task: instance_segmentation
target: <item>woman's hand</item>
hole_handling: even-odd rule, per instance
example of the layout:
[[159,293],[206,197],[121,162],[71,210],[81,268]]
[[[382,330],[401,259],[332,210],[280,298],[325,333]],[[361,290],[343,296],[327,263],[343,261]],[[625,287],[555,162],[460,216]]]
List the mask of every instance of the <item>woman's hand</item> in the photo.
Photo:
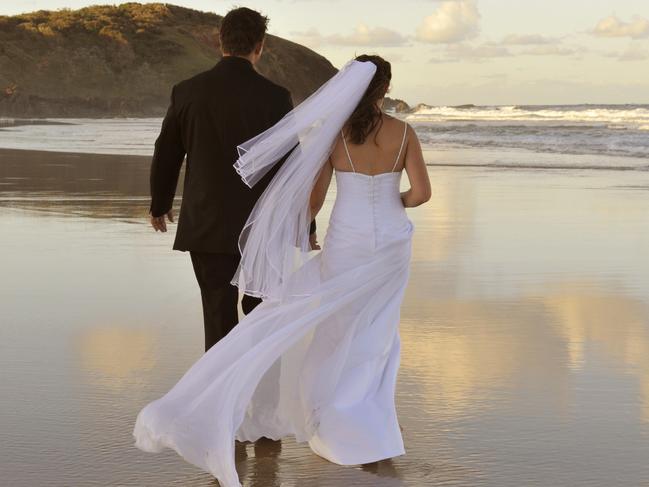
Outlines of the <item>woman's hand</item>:
[[317,214],[323,206],[330,183],[332,178],[333,170],[330,159],[328,159],[321,170],[313,188],[310,198],[310,218],[314,220]]
[[309,241],[311,250],[320,250],[321,248],[317,241],[317,236],[316,232],[314,232],[309,235]]

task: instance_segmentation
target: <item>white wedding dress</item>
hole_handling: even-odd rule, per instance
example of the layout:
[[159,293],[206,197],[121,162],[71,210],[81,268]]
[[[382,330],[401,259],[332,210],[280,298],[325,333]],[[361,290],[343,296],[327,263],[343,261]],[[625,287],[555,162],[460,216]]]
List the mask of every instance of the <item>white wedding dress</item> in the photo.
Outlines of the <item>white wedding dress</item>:
[[322,249],[292,276],[290,286],[301,291],[282,301],[265,301],[249,314],[223,339],[207,351],[164,396],[150,403],[139,412],[133,432],[138,449],[156,452],[165,447],[172,448],[189,462],[213,474],[223,487],[240,487],[234,460],[234,441],[294,436],[298,442],[307,441],[314,452],[330,461],[343,465],[368,463],[405,454],[395,408],[395,387],[400,355],[399,322],[400,306],[408,277],[413,227],[400,198],[400,171],[386,172],[372,176],[355,172],[350,158],[351,172],[336,171],[337,195]]

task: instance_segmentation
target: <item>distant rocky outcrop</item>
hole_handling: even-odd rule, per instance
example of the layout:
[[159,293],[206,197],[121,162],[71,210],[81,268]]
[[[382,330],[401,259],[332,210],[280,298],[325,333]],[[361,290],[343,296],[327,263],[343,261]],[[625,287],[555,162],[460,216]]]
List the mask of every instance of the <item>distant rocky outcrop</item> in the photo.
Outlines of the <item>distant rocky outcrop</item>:
[[399,99],[393,99],[386,97],[383,104],[383,109],[387,111],[393,111],[399,113],[404,113],[410,111],[410,107],[406,101]]
[[[222,20],[222,16],[167,4],[156,3],[150,4],[128,3],[117,6],[94,6],[75,10],[41,11],[13,16],[0,16],[0,117],[93,117],[116,116],[162,116],[166,109],[172,84],[213,66],[220,58],[218,33]],[[338,71],[325,57],[302,45],[268,34],[263,57],[256,67],[261,73],[290,90],[297,105]],[[408,104],[400,100],[390,101],[386,104],[399,111]]]
[[411,113],[415,113],[421,110],[424,110],[434,108],[430,105],[428,105],[424,103],[420,103],[413,107],[408,110]]

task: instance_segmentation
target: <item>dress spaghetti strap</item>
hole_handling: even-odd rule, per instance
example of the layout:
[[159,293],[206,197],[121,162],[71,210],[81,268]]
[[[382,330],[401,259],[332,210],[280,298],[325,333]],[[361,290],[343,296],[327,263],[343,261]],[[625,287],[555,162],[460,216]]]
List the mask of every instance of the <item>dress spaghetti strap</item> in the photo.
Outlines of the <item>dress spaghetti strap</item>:
[[356,171],[349,153],[348,149],[343,132],[341,131],[341,137],[343,141],[344,146],[347,156],[348,159],[353,172],[355,173]]
[[394,171],[399,161],[400,156],[404,145],[406,134],[407,128],[407,124],[404,120],[404,130],[400,147],[395,161],[391,172],[395,172]]
[[[401,154],[404,146],[406,136],[407,128],[407,124],[404,120],[404,129],[401,144],[393,166],[390,172],[394,172],[397,166]],[[347,146],[343,131],[340,131],[343,143],[347,157],[353,172],[356,173],[356,171]]]

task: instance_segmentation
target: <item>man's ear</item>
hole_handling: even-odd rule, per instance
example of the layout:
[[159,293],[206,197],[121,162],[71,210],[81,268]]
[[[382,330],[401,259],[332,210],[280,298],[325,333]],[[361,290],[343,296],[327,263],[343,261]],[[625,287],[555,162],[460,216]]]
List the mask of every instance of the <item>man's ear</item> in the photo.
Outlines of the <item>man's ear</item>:
[[264,46],[265,40],[266,39],[264,39],[257,44],[255,48],[255,54],[260,56],[262,54]]

